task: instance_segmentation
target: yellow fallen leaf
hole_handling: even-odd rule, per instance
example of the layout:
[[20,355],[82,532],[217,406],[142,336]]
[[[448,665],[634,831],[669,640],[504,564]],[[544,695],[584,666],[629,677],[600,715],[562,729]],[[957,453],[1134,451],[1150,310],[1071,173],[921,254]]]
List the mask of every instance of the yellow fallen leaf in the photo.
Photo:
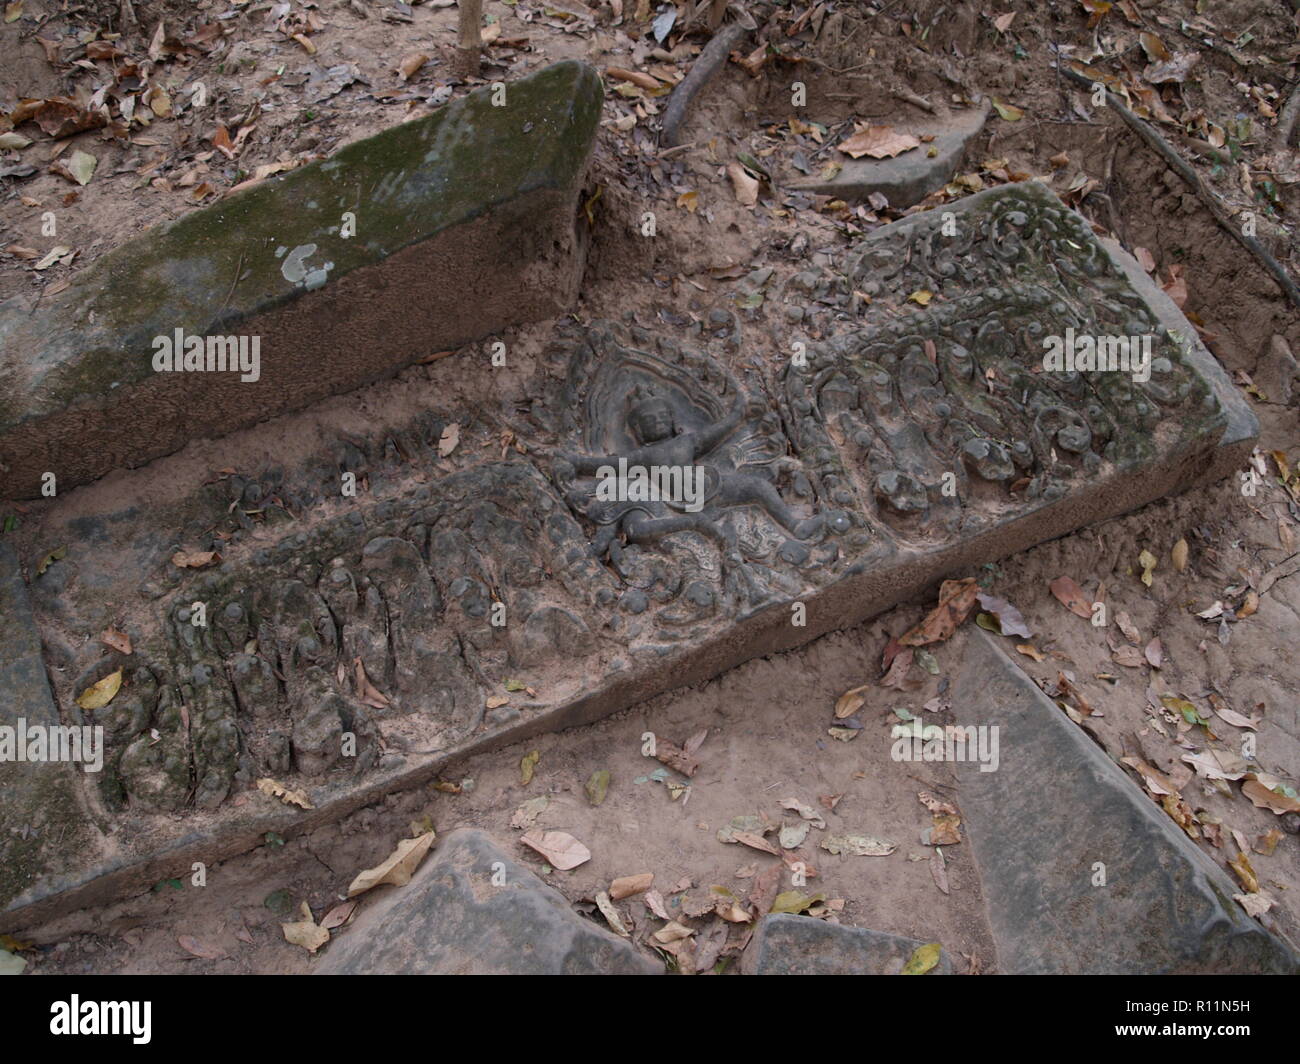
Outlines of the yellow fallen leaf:
[[924,975],[933,969],[938,963],[940,957],[941,947],[939,943],[930,943],[919,947],[913,952],[900,974],[907,975]]
[[1018,121],[1023,117],[1025,112],[1020,108],[1001,102],[995,98],[993,101],[993,107],[1004,120],[1011,122]]
[[123,669],[118,669],[86,689],[76,700],[76,704],[83,709],[90,710],[100,709],[109,704],[119,691],[123,681]]
[[872,686],[868,684],[853,688],[845,692],[837,701],[834,712],[835,718],[840,719],[853,715],[863,704],[865,700],[861,694]]
[[415,838],[402,840],[391,855],[383,862],[374,868],[364,870],[357,875],[349,887],[347,897],[351,898],[382,884],[404,886],[409,882],[415,870],[436,839],[436,832],[428,832]]
[[922,306],[928,306],[933,297],[933,293],[929,290],[921,289],[912,293],[907,297],[909,301],[915,302]]
[[178,551],[172,555],[171,561],[177,566],[183,568],[193,568],[197,569],[204,568],[220,560],[220,554],[214,551]]
[[1258,893],[1260,888],[1259,881],[1247,855],[1243,852],[1239,852],[1236,858],[1227,862],[1248,893]]
[[1189,548],[1185,538],[1181,538],[1174,546],[1171,553],[1173,565],[1176,571],[1181,573],[1185,570],[1188,560],[1188,554]]
[[262,778],[257,780],[257,789],[268,796],[279,798],[286,804],[296,805],[304,809],[310,809],[314,807],[303,791],[293,791],[271,778]]
[[537,763],[540,759],[540,753],[535,749],[524,756],[520,763],[522,785],[526,786],[532,781]]
[[316,924],[307,903],[303,902],[301,906],[303,920],[297,922],[282,924],[282,929],[285,939],[292,944],[300,946],[313,953],[330,940],[330,931]]
[[1033,659],[1040,662],[1045,660],[1045,655],[1037,648],[1031,644],[1017,644],[1015,649],[1020,653]]
[[1147,550],[1144,549],[1139,555],[1138,562],[1142,569],[1141,578],[1142,583],[1147,587],[1151,587],[1153,582],[1152,574],[1158,563],[1158,559]]

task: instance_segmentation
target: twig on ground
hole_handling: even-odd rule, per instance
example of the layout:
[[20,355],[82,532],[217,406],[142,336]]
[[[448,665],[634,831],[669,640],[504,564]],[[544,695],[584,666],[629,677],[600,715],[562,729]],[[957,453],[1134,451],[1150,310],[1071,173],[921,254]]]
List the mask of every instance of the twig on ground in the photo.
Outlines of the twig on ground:
[[[1116,94],[1106,91],[1107,103],[1136,134],[1170,166],[1191,188],[1223,230],[1254,255],[1295,307],[1300,308],[1300,289],[1283,266],[1268,252],[1256,238],[1246,235],[1233,221],[1222,202],[1205,185],[1196,172],[1151,125],[1133,113]],[[1058,65],[1062,74],[1082,87],[1091,88],[1094,83],[1088,77],[1070,68]]]
[[689,107],[700,90],[725,62],[731,50],[748,32],[741,25],[733,23],[720,30],[707,44],[685,77],[673,90],[665,107],[660,136],[660,144],[669,147],[676,146],[679,131]]

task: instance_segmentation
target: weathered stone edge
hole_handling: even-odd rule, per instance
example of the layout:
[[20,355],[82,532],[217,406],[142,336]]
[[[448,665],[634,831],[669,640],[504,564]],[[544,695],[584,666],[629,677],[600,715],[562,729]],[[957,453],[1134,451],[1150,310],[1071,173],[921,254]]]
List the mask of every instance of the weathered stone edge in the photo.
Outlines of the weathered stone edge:
[[[787,913],[769,913],[759,918],[753,939],[742,955],[740,968],[743,974],[750,975],[770,974],[758,970],[764,959],[762,954],[767,944],[767,936],[772,927],[809,921],[821,922],[819,918]],[[913,950],[927,943],[923,940],[918,940],[905,936],[870,928],[847,925],[838,925],[840,930],[849,933],[851,937],[873,938],[879,940],[891,940],[903,948]],[[952,975],[952,964],[950,955],[941,946],[939,960],[927,975]],[[866,975],[876,973],[856,973]]]
[[[1083,730],[1072,723],[1009,657],[995,636],[974,628],[966,636],[961,672],[954,684],[954,709],[963,724],[1005,724],[1005,718],[995,714],[979,715],[973,702],[963,700],[963,692],[987,690],[994,670],[1017,691],[1017,696],[1054,736],[1052,749],[1062,765],[1076,766],[1091,775],[1099,788],[1128,803],[1146,827],[1146,841],[1135,839],[1134,846],[1163,845],[1191,870],[1187,892],[1198,896],[1212,912],[1199,929],[1201,944],[1222,950],[1225,941],[1264,961],[1254,972],[1300,973],[1300,954],[1245,913],[1231,898],[1238,890],[1216,864],[1187,838],[1168,816],[1159,810]],[[996,799],[983,804],[975,790],[981,775],[977,763],[959,762],[963,815],[984,886],[983,893],[1004,974],[1124,974],[1110,969],[1096,969],[1077,961],[1078,954],[1087,956],[1093,942],[1070,942],[1064,937],[1065,923],[1051,918],[1050,903],[1041,922],[1028,921],[1024,912],[1008,908],[1012,893],[988,886],[1006,857],[1000,853],[988,820],[1003,811]],[[1159,970],[1148,966],[1155,961],[1134,929],[1116,925],[1112,942],[1132,944],[1134,956],[1126,972],[1155,975]],[[1018,946],[1021,940],[1052,943],[1052,955],[1061,958],[1057,968],[1032,964]],[[1196,968],[1200,955],[1187,955],[1171,960],[1175,970]],[[1095,808],[1078,809],[1081,830],[1086,830],[1089,818],[1098,815]],[[1014,838],[1028,837],[1035,825],[1019,823],[1012,832]]]

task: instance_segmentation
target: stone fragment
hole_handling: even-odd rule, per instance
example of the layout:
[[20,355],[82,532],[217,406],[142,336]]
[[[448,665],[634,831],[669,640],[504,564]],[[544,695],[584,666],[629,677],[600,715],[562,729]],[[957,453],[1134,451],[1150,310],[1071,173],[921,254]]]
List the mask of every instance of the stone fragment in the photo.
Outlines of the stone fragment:
[[[917,948],[927,943],[869,929],[832,924],[813,917],[780,913],[764,916],[742,958],[742,972],[755,975],[899,975]],[[929,974],[951,974],[951,962],[946,952],[941,951],[939,961]]]
[[[424,118],[404,123],[341,149],[337,154],[228,197],[119,247],[74,277],[70,287],[33,308],[14,300],[0,307],[0,496],[36,497],[45,471],[55,472],[61,490],[174,451],[193,439],[213,437],[383,377],[433,352],[462,346],[508,326],[561,314],[575,297],[585,258],[585,238],[576,226],[578,194],[601,109],[601,80],[590,67],[567,60],[506,86],[506,106],[493,106],[494,88],[484,87]],[[181,365],[227,366],[202,372],[157,370],[179,339]]]
[[1008,974],[1122,974],[1297,973],[1300,956],[1247,915],[1232,897],[1240,889],[1123,772],[1081,728],[1072,723],[1007,656],[995,637],[977,628],[967,633],[961,668],[949,692],[960,727],[998,728],[996,770],[984,772],[976,759],[957,760],[960,802],[967,838],[977,864],[1001,971]]
[[896,131],[935,138],[891,158],[879,159],[867,158],[853,159],[836,154],[842,167],[830,177],[817,177],[791,181],[786,187],[851,201],[865,201],[873,194],[885,195],[891,207],[898,209],[910,207],[944,186],[958,170],[969,146],[982,131],[990,110],[990,103],[986,99],[981,105],[947,115],[935,116],[896,126]]
[[334,940],[315,970],[317,974],[405,974],[634,975],[663,974],[661,965],[606,929],[574,912],[562,895],[501,849],[487,834],[475,829],[460,829],[443,838],[406,887],[392,889],[366,904],[358,916]]

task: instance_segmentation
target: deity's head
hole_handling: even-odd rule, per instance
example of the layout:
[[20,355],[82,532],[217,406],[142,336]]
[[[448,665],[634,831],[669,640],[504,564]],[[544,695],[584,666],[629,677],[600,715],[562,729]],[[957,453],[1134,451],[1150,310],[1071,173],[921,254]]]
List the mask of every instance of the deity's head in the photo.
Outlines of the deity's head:
[[646,444],[661,441],[673,435],[675,424],[672,407],[665,397],[649,385],[640,384],[632,391],[627,423],[642,444]]

